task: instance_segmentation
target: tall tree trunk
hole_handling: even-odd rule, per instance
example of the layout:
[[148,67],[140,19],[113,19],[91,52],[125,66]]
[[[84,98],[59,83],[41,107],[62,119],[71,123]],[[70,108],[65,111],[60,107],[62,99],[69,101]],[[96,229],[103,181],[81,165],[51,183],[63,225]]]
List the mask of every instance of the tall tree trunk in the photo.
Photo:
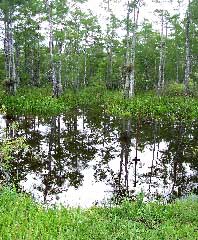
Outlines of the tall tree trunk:
[[[107,29],[107,36],[108,40],[107,47],[107,58],[108,56],[107,63],[107,68],[106,83],[106,84],[109,88],[112,83],[112,66],[113,68],[112,64],[113,66],[112,61],[112,42],[111,42],[112,40],[110,34],[110,27],[108,24]],[[109,21],[110,21],[109,17],[108,20]]]
[[4,47],[5,63],[5,70],[6,80],[9,81],[9,43],[8,45],[9,40],[8,37],[9,39],[8,30],[8,20],[5,15],[4,22],[5,35],[4,42]]
[[108,56],[107,71],[106,84],[109,88],[112,84],[112,48],[110,45],[108,48],[108,54],[107,52]]
[[165,46],[164,37],[164,13],[162,9],[161,18],[161,33],[160,50],[160,58],[159,67],[158,84],[158,92],[159,92],[163,89],[164,85],[164,61],[165,63],[164,56],[164,50]]
[[11,18],[11,14],[9,10],[7,12],[7,9],[4,13],[4,26],[5,30],[4,47],[5,60],[6,84],[7,90],[12,94],[16,93],[17,86],[16,77],[15,55],[14,45],[13,32],[12,22]]
[[106,77],[106,86],[109,87],[112,85],[112,69],[113,65],[112,60],[112,37],[113,39],[112,33],[111,22],[111,18],[112,12],[110,6],[110,0],[109,0],[105,3],[107,3],[107,20],[106,18],[107,24],[107,30],[106,34],[107,38],[107,45],[106,49],[107,53],[107,60]]
[[63,91],[62,84],[62,59],[61,61],[62,49],[63,44],[64,43],[60,42],[58,44],[59,57],[58,66],[58,70],[57,85],[57,89],[59,97],[61,95]]
[[75,61],[75,65],[71,67],[74,69],[72,70],[73,74],[73,79],[72,83],[76,91],[77,90],[78,90],[80,86],[80,56],[79,58],[80,52],[80,38],[79,40],[80,34],[80,24],[77,16],[75,16],[74,22],[75,24],[76,38],[75,37],[73,48],[74,46],[74,56],[72,60],[72,61],[74,60]]
[[[39,85],[40,87],[40,74],[41,68],[40,63],[41,65],[40,52],[40,36],[39,32],[37,32],[36,36],[37,36],[35,44],[34,53],[34,67],[33,65],[34,73],[34,85],[38,87]],[[38,31],[40,30],[40,27],[38,23],[37,30]]]
[[185,74],[184,79],[185,93],[187,94],[189,91],[189,86],[190,70],[191,65],[190,52],[190,0],[188,2],[187,18],[186,21],[186,40],[185,45],[186,49],[185,66]]
[[34,54],[35,50],[35,46],[32,46],[30,53],[31,51],[31,58],[30,56],[31,60],[31,67],[30,71],[31,75],[31,85],[34,86],[35,86],[35,70],[34,72],[35,66],[34,67],[35,62],[35,58]]
[[[177,44],[176,46],[176,83],[179,83],[179,57],[178,52],[179,54],[179,48]],[[176,39],[175,40],[176,42]]]
[[131,78],[130,76],[131,81],[129,95],[129,97],[133,97],[134,95],[135,79],[135,61],[136,45],[136,32],[138,25],[139,11],[139,7],[134,6],[134,13],[133,24],[134,22],[133,31],[132,43],[131,54],[131,74],[130,72]]
[[164,42],[163,57],[163,71],[162,84],[162,88],[164,88],[165,84],[165,75],[166,61],[166,42],[168,35],[168,23],[166,18],[165,29],[165,38]]
[[20,82],[20,49],[18,43],[15,42],[15,47],[16,55],[15,60],[16,74],[16,85],[19,86]]
[[86,45],[84,48],[84,77],[83,82],[84,88],[87,84],[87,54]]
[[41,68],[40,63],[41,63],[40,58],[40,39],[38,36],[38,41],[37,46],[36,57],[35,55],[36,59],[36,65],[35,74],[36,86],[40,86],[40,72]]
[[125,58],[124,73],[124,93],[125,97],[127,97],[128,99],[129,95],[130,82],[129,73],[129,68],[128,70],[130,63],[130,40],[129,29],[130,13],[130,3],[128,0],[127,20],[126,23],[127,26],[126,27],[127,32],[126,37],[126,54]]
[[[125,97],[129,98],[134,96],[135,75],[135,61],[136,41],[136,30],[137,32],[139,13],[140,1],[134,1],[132,2],[128,1],[127,21],[126,22],[127,26],[126,45],[126,51],[125,70],[124,68],[125,74],[124,72],[125,80],[124,93]],[[132,38],[132,42],[130,45],[130,13],[133,12],[133,21]]]
[[53,31],[52,14],[52,1],[48,0],[45,1],[48,15],[49,29],[49,42],[50,60],[51,69],[50,72],[50,78],[52,82],[53,86],[53,96],[56,97],[58,97],[62,94],[59,91],[58,83],[55,70],[54,56],[53,49]]
[[52,17],[52,11],[51,7],[52,9],[51,3],[50,5],[47,1],[48,5],[48,13],[49,29],[49,48],[50,54],[51,74],[50,78],[51,78],[53,85],[53,94],[56,98],[57,94],[57,88],[56,90],[57,82],[56,77],[54,64],[53,47],[53,34]]

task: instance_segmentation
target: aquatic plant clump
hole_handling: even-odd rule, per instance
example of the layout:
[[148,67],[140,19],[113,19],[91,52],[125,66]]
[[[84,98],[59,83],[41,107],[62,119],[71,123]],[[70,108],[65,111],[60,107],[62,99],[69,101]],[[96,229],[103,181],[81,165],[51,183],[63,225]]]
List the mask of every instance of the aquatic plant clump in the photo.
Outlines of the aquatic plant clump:
[[142,96],[138,96],[131,100],[126,100],[121,104],[115,104],[113,105],[109,104],[108,109],[109,113],[114,115],[138,118],[145,120],[166,120],[174,122],[175,121],[181,121],[183,120],[188,121],[192,121],[197,119],[198,113],[198,100],[194,98],[188,97],[173,97],[163,96],[161,97],[153,95],[144,95]]
[[105,89],[101,89],[103,87],[89,87],[78,92],[70,91],[65,92],[59,99],[51,97],[51,92],[44,89],[36,89],[29,91],[22,90],[16,96],[1,95],[0,102],[1,106],[3,106],[3,111],[7,113],[41,115],[58,115],[77,108],[95,108],[102,107],[108,114],[121,117],[140,118],[143,120],[159,120],[180,121],[184,120],[187,121],[192,121],[197,119],[198,113],[198,99],[194,97],[180,96],[158,96],[152,93],[148,94],[140,95],[130,99],[125,99],[122,93],[117,91],[110,91]]

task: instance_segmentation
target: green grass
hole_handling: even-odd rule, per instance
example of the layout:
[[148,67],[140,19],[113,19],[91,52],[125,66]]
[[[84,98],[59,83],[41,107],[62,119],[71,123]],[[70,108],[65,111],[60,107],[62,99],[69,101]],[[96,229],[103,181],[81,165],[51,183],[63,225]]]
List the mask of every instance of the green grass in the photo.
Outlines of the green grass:
[[198,200],[191,197],[185,200],[179,200],[171,204],[165,205],[157,203],[151,203],[147,204],[135,202],[123,202],[120,206],[108,208],[96,207],[85,209],[71,209],[67,208],[51,209],[47,209],[32,201],[31,198],[23,194],[19,194],[6,188],[0,191],[0,239],[5,240],[19,240],[23,239],[28,240],[48,239],[53,240],[63,240],[67,239],[76,240],[94,239],[101,240],[111,240],[147,239],[160,240],[165,239],[180,240],[184,239],[189,240],[194,240],[198,239]]
[[2,109],[9,114],[15,113],[16,114],[41,115],[49,115],[47,116],[58,115],[67,112],[75,108],[84,108],[82,107],[97,109],[100,107],[106,110],[106,112],[114,116],[138,118],[145,120],[151,120],[155,119],[160,120],[183,121],[181,120],[190,121],[197,120],[198,112],[198,98],[190,96],[170,95],[166,95],[158,96],[152,93],[140,94],[129,100],[124,99],[122,93],[117,91],[109,91],[102,87],[88,87],[77,92],[67,90],[59,99],[51,98],[51,91],[49,87],[45,88],[22,89],[14,96],[9,96],[4,93],[0,92],[0,106],[3,106]]

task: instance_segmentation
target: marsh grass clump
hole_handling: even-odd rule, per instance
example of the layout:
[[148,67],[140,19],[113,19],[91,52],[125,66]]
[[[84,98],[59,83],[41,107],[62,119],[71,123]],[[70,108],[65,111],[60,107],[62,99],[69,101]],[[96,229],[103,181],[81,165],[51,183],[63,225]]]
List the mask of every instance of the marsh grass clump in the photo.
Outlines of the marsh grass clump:
[[21,89],[16,95],[12,96],[4,95],[0,95],[0,103],[8,113],[35,115],[47,116],[60,115],[73,109],[82,108],[92,109],[103,108],[108,114],[116,116],[132,118],[138,119],[139,118],[146,121],[158,120],[182,121],[180,120],[190,121],[197,120],[198,112],[198,98],[190,96],[185,96],[178,94],[174,94],[158,96],[152,92],[145,94],[140,94],[130,99],[125,99],[120,91],[112,91],[108,90],[104,87],[96,86],[92,86],[80,90],[77,92],[70,90],[65,91],[60,98],[55,98],[51,97],[50,89],[37,88],[30,90]]
[[41,89],[36,88],[31,90],[21,89],[16,95],[12,96],[5,95],[3,99],[1,99],[1,103],[5,106],[6,106],[7,112],[8,114],[12,113],[21,114],[44,115],[56,115],[66,110],[64,103],[62,102],[58,99],[51,97],[51,93],[46,89],[40,88]]
[[192,240],[197,239],[197,227],[198,217],[197,212],[198,206],[198,202],[197,198],[189,198],[185,200],[178,200],[170,204],[166,205],[159,203],[151,203],[138,205],[137,202],[124,201],[121,205],[112,207],[93,207],[88,209],[56,207],[52,208],[44,208],[39,204],[34,202],[28,195],[21,193],[16,193],[16,191],[8,188],[1,188],[0,193],[0,215],[1,239],[29,239],[33,240],[40,239],[55,239],[59,240],[68,239],[76,240],[83,239],[119,239],[123,240],[130,239],[149,239],[153,240],[170,239],[185,239]]
[[191,97],[183,97],[179,96],[175,97],[162,96],[150,95],[142,95],[133,98],[132,100],[125,100],[120,104],[116,104],[110,103],[107,107],[108,111],[110,114],[124,117],[128,117],[137,119],[139,118],[146,121],[156,120],[163,121],[173,121],[171,122],[180,121],[192,121],[197,119],[198,113],[198,99]]

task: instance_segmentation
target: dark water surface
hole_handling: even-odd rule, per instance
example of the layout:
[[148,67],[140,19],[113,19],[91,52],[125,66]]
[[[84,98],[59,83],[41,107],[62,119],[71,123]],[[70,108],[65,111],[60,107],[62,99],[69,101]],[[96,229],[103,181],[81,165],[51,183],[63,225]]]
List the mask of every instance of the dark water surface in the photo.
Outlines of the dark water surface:
[[[27,141],[30,146],[30,150],[25,152],[19,152],[14,154],[14,159],[11,163],[10,176],[17,186],[27,192],[31,193],[36,200],[51,204],[63,204],[63,205],[88,207],[94,204],[106,202],[113,197],[116,199],[126,196],[133,198],[140,192],[143,191],[147,199],[152,200],[161,197],[165,197],[168,199],[185,195],[190,192],[198,193],[198,123],[191,123],[187,125],[180,122],[174,124],[153,122],[135,122],[131,120],[121,119],[109,116],[99,109],[95,110],[89,110],[77,111],[56,117],[44,118],[25,116],[16,117],[1,116],[0,121],[1,130],[5,127],[4,134],[8,137],[14,137],[23,136]],[[17,122],[18,126],[14,131],[11,127],[13,122]]]

